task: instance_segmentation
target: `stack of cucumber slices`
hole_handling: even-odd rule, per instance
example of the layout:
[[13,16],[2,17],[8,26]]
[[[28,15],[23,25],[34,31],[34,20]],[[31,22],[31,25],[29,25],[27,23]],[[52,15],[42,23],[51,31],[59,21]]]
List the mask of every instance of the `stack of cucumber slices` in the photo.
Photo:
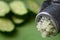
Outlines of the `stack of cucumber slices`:
[[[0,1],[0,31],[2,31],[2,32],[10,32],[14,30],[15,27],[15,24],[19,25],[18,24],[22,24],[26,20],[24,19],[25,17],[28,14],[28,11],[25,5],[24,2],[21,1],[19,0],[19,1],[17,1],[15,0],[15,1],[12,1],[8,3],[8,2],[5,1]],[[8,16],[6,16],[7,14]],[[13,14],[13,15],[10,15]],[[10,20],[10,19],[12,19]],[[12,21],[14,21],[12,22]],[[14,23],[16,23],[14,24]],[[18,17],[17,16],[18,16]],[[21,17],[20,17],[21,16]]]

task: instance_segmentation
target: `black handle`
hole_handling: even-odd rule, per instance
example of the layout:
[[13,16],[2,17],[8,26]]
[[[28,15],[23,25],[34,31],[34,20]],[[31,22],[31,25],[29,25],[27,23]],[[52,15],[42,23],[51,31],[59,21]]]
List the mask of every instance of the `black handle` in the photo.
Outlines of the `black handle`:
[[60,2],[60,0],[51,0],[54,2]]
[[[41,11],[43,12],[39,12],[39,13],[36,17],[36,23],[39,22],[39,21],[42,16],[46,16],[51,18],[55,23],[57,26],[56,27],[59,33],[60,31],[60,4],[59,4],[53,3],[55,4],[52,4],[43,10]],[[45,12],[45,13],[44,14],[44,12]]]
[[51,4],[51,0],[46,0],[42,3],[41,7],[40,12],[50,5]]

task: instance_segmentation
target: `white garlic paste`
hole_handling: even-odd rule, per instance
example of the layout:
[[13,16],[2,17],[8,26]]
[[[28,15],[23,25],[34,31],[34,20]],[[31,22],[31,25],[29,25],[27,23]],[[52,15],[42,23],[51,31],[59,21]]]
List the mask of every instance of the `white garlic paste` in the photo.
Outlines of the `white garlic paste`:
[[51,37],[55,35],[57,31],[51,20],[47,17],[42,17],[40,21],[37,23],[37,27],[38,31],[40,31],[43,38],[47,37]]

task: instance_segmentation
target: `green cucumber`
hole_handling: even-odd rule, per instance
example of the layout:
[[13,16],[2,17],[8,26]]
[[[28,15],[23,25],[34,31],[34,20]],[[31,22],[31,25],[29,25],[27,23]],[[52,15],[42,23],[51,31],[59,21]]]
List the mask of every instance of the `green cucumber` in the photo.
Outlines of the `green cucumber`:
[[13,31],[15,27],[13,23],[8,19],[2,18],[0,18],[0,31],[5,32],[9,32]]
[[13,16],[12,19],[15,24],[22,24],[24,21],[24,19],[16,18],[18,17]]
[[10,9],[8,5],[5,1],[0,1],[0,16],[2,16],[2,17],[9,13]]
[[27,3],[28,9],[29,9],[33,12],[37,14],[39,12],[40,8],[40,7],[37,2],[31,0],[27,0],[26,3]]
[[21,1],[13,1],[9,3],[11,9],[14,14],[23,16],[24,15],[28,13],[28,12],[23,2]]

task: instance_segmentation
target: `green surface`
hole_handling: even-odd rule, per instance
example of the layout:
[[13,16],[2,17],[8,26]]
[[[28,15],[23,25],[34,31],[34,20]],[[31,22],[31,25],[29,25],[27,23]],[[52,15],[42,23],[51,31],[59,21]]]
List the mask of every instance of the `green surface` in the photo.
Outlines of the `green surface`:
[[50,38],[42,38],[40,34],[37,30],[36,27],[35,22],[36,21],[32,20],[30,21],[27,23],[26,23],[23,25],[19,27],[18,26],[14,34],[12,36],[12,34],[9,36],[6,34],[7,35],[0,33],[0,40],[60,40],[60,34],[57,35],[57,36]]

